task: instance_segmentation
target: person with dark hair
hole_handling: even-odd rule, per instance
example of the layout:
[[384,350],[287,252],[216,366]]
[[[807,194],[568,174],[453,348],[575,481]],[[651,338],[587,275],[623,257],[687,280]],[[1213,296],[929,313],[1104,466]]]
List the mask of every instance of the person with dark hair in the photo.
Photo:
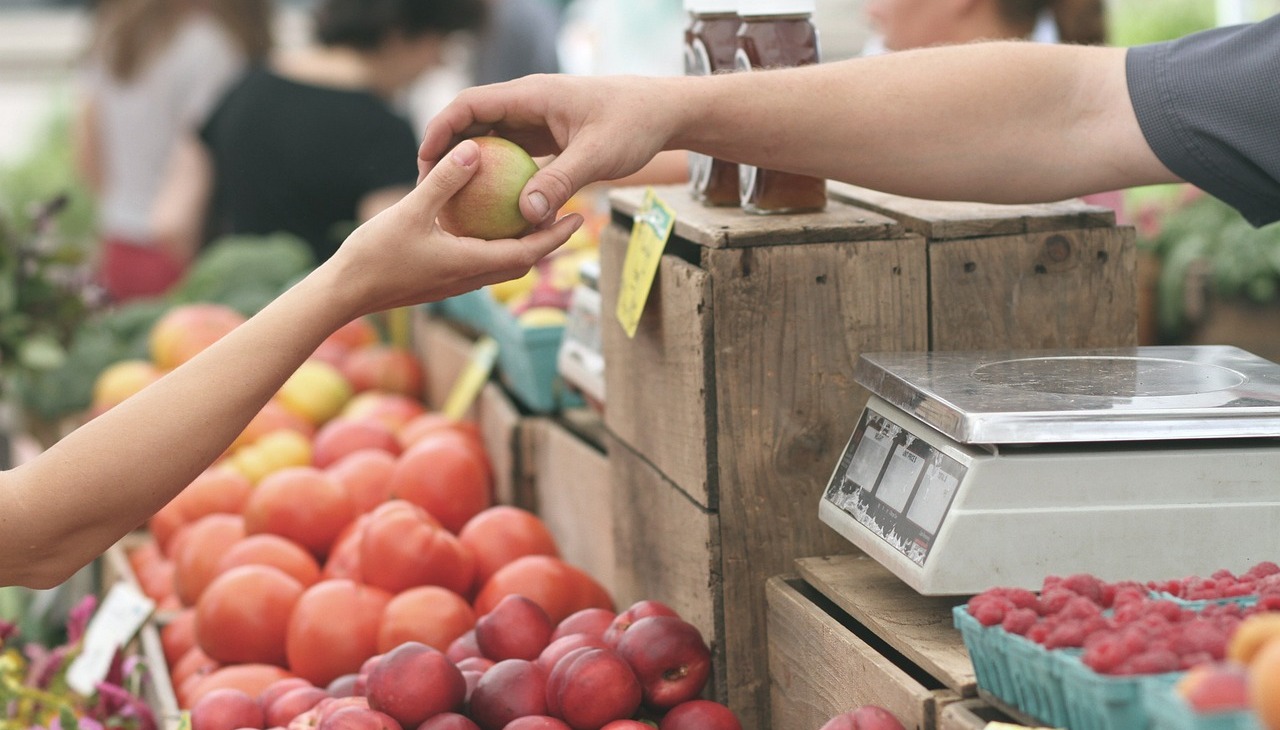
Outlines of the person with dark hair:
[[868,0],[865,11],[878,35],[871,45],[893,51],[937,45],[963,43],[978,40],[1019,39],[1092,45],[1099,45],[1106,41],[1105,11],[1102,0],[948,0],[942,3],[931,0]]
[[405,195],[417,179],[413,156],[418,137],[407,119],[393,107],[398,96],[427,70],[439,64],[442,46],[450,33],[479,27],[484,20],[484,0],[321,0],[314,13],[313,45],[275,56],[265,64],[250,70],[223,98],[196,135],[186,141],[155,212],[156,227],[178,246],[194,252],[200,245],[224,235],[290,233],[307,242],[319,262],[332,255],[348,231]]
[[272,44],[270,0],[102,0],[96,4],[80,88],[74,142],[78,171],[97,198],[102,247],[98,278],[113,301],[163,294],[182,275],[185,255],[168,248],[151,227],[151,212],[177,140],[202,120],[229,84],[250,64],[265,58]]

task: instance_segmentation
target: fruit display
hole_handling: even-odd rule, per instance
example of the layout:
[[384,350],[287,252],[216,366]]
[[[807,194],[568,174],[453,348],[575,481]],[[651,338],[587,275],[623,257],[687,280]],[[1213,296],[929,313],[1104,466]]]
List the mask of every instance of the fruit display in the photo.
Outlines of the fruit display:
[[[659,601],[642,601],[618,613],[611,596],[590,574],[564,561],[547,526],[533,512],[493,502],[493,468],[474,424],[452,421],[418,403],[413,392],[422,381],[422,363],[390,357],[369,323],[357,321],[338,331],[285,384],[220,458],[149,521],[150,537],[127,555],[142,590],[161,606],[161,640],[179,706],[190,711],[193,729],[304,728],[553,727],[592,730],[620,721],[647,721],[673,727],[737,728],[732,711],[702,698],[710,676],[711,651],[698,629]],[[149,363],[158,371],[212,343],[233,324],[216,309],[204,304],[198,310],[174,310],[167,317],[191,318],[210,325],[157,329],[165,364]],[[123,386],[112,400],[129,397]]]
[[[955,613],[982,685],[1000,699],[1047,722],[1073,726],[1122,727],[1151,722],[1196,727],[1194,717],[1214,717],[1234,728],[1280,728],[1280,705],[1273,701],[1280,679],[1280,566],[1262,561],[1238,576],[1225,569],[1211,575],[1150,582],[1106,582],[1087,574],[1046,578],[1039,593],[1015,588],[995,588],[973,597]],[[1268,664],[1263,653],[1268,645],[1277,658]],[[1020,639],[1036,649],[1018,648]]]

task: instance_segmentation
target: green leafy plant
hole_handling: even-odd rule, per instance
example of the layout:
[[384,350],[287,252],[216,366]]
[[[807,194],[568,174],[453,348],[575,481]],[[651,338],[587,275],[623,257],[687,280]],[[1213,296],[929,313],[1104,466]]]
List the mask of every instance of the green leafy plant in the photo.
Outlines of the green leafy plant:
[[[1157,289],[1157,319],[1161,340],[1175,343],[1195,324],[1196,308],[1190,305],[1202,294],[1211,294],[1218,299],[1260,305],[1274,304],[1280,296],[1280,223],[1255,229],[1233,209],[1215,198],[1203,194],[1179,198],[1159,209],[1149,209],[1139,213],[1140,246],[1151,250],[1161,263]],[[1203,284],[1205,292],[1190,290]]]

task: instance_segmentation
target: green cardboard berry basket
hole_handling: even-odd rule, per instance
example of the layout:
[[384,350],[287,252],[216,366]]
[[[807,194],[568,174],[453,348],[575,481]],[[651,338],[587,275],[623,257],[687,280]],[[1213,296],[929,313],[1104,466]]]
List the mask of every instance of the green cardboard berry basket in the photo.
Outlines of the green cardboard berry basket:
[[1066,699],[1067,719],[1065,726],[1073,730],[1140,730],[1160,727],[1153,724],[1148,710],[1149,702],[1147,695],[1176,680],[1183,672],[1154,675],[1136,675],[1116,676],[1100,674],[1085,664],[1079,652],[1054,652],[1053,656],[1062,667],[1063,687]]
[[1067,699],[1061,674],[1063,667],[1054,657],[1054,652],[1024,637],[1009,632],[999,626],[984,627],[962,604],[953,608],[953,622],[960,631],[974,667],[976,680],[979,687],[1010,706],[1050,726],[1065,727],[1067,719],[1066,708]]
[[1152,684],[1145,696],[1147,712],[1151,720],[1153,729],[1164,730],[1263,730],[1255,713],[1247,711],[1228,711],[1209,713],[1200,713],[1189,707],[1175,688],[1177,682],[1170,680]]
[[568,388],[559,373],[557,363],[559,348],[564,335],[564,326],[525,326],[484,288],[452,297],[433,304],[429,309],[433,314],[458,322],[480,333],[491,335],[499,346],[496,364],[497,377],[517,401],[530,412],[543,414],[584,406],[582,397]]

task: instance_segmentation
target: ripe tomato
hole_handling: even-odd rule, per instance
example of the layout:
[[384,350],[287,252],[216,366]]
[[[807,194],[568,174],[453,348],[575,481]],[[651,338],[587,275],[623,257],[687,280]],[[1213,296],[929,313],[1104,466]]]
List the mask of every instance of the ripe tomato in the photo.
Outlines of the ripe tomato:
[[348,454],[327,468],[327,472],[340,482],[350,498],[357,514],[362,514],[370,511],[390,498],[391,476],[397,462],[397,457],[381,449],[366,448]]
[[220,667],[196,682],[186,694],[186,707],[193,707],[203,696],[216,689],[227,688],[238,689],[255,698],[274,682],[293,676],[289,671],[275,665],[250,663],[252,664],[238,664]]
[[174,562],[175,566],[174,582],[176,594],[184,606],[193,606],[206,586],[216,575],[218,562],[230,546],[245,536],[245,523],[243,518],[237,515],[215,513],[204,517],[190,524],[175,540],[179,541],[175,548]]
[[322,581],[308,588],[298,600],[289,619],[286,640],[287,664],[294,674],[322,687],[343,674],[356,673],[364,662],[377,653],[377,635],[382,613],[393,595],[380,589],[343,579]]
[[321,559],[327,554],[337,536],[355,516],[351,500],[342,486],[335,478],[314,467],[290,467],[272,473],[265,477],[249,497],[244,509],[245,527],[249,534],[270,533],[280,535],[294,541]]
[[401,455],[391,478],[391,493],[393,497],[407,500],[421,506],[439,520],[446,529],[455,534],[460,531],[467,521],[492,504],[492,481],[488,462],[466,443],[466,437],[450,430],[443,430],[423,438]]
[[285,666],[285,638],[290,615],[305,587],[301,583],[277,568],[264,565],[244,565],[232,568],[213,580],[201,596],[196,608],[196,636],[198,644],[207,655],[224,664],[241,663],[259,663]]
[[315,557],[300,545],[284,537],[268,533],[247,536],[231,546],[219,561],[217,569],[219,574],[223,573],[232,568],[244,565],[265,565],[275,567],[297,580],[304,588],[313,584],[319,580],[321,569]]
[[533,555],[519,558],[498,570],[482,587],[473,605],[478,616],[486,615],[502,598],[512,594],[522,595],[539,604],[557,624],[572,613],[587,608],[605,608],[614,611],[614,604],[607,591],[587,573],[555,557]]
[[438,585],[460,594],[470,594],[475,575],[474,560],[469,550],[453,535],[438,525],[422,508],[400,501],[391,501],[372,513],[362,532],[360,546],[360,563],[364,582],[394,593],[419,585]]
[[401,447],[392,428],[381,421],[370,419],[349,418],[339,416],[322,425],[313,440],[313,462],[315,466],[322,468],[330,467],[346,456],[364,449],[379,449],[397,457],[401,453]]
[[545,524],[538,516],[528,511],[511,506],[499,505],[487,509],[478,514],[465,524],[458,536],[459,540],[470,549],[476,559],[476,584],[482,586],[495,571],[516,559],[528,555],[543,555],[559,557],[558,549],[554,538]]
[[159,545],[163,554],[171,558],[173,554],[171,545],[172,539],[180,529],[187,524],[180,505],[176,499],[171,501],[154,513],[147,523],[148,530]]
[[241,514],[244,505],[254,485],[241,474],[231,469],[221,466],[213,466],[198,476],[175,498],[186,522],[193,522],[207,515],[216,513]]
[[378,653],[385,653],[408,641],[419,642],[444,652],[455,639],[475,627],[475,614],[467,600],[447,589],[436,586],[419,586],[404,591],[393,597],[384,610],[378,633]]
[[167,665],[174,666],[195,644],[195,607],[183,608],[171,616],[159,630],[162,649]]

